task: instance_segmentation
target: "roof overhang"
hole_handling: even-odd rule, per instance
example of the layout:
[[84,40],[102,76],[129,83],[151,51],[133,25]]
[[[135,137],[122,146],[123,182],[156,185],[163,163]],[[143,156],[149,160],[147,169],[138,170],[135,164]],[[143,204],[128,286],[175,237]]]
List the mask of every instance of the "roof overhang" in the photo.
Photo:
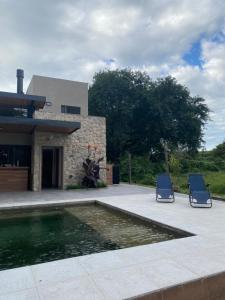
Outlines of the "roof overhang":
[[36,129],[36,131],[47,132],[59,133],[70,134],[79,129],[80,129],[80,122],[62,121],[54,120],[40,119],[24,118],[8,117],[4,117],[0,116],[0,133],[2,132],[13,133],[33,133]]
[[0,106],[15,107],[27,108],[27,107],[31,105],[35,107],[35,109],[39,109],[43,108],[46,102],[46,97],[33,95],[24,94],[20,94],[14,93],[4,92],[0,91]]

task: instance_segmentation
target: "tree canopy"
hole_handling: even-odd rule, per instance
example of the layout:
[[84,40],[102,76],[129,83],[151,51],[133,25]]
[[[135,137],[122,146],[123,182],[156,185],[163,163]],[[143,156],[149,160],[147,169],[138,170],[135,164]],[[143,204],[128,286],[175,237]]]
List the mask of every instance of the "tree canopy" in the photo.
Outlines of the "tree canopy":
[[224,142],[218,145],[212,150],[212,154],[216,157],[220,157],[221,159],[225,159],[225,140]]
[[192,97],[189,90],[184,86],[178,83],[175,78],[170,77],[170,76],[153,81],[146,73],[124,69],[122,70],[108,71],[101,71],[95,74],[92,85],[89,90],[89,115],[105,116],[107,121],[107,155],[108,159],[114,162],[119,160],[122,155],[127,151],[136,154],[156,153],[161,151],[160,139],[163,138],[174,148],[182,147],[190,151],[197,151],[203,141],[203,128],[208,119],[209,110],[203,99],[198,96]]

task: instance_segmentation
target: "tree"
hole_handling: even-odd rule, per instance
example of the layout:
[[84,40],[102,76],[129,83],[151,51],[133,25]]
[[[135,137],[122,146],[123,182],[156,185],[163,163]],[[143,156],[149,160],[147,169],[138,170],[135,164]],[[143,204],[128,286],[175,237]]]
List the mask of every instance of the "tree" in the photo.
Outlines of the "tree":
[[[191,152],[197,151],[203,141],[203,128],[208,119],[209,110],[202,97],[191,97],[189,90],[184,86],[178,84],[175,78],[168,76],[168,77],[156,80],[152,95],[152,101],[157,102],[157,107],[156,111],[158,122],[158,134],[163,138],[169,142],[172,148],[181,146]],[[154,146],[158,141],[154,141]],[[156,140],[159,137],[155,136]]]
[[209,110],[202,97],[191,97],[189,90],[185,87],[177,83],[176,79],[171,77],[162,78],[154,81],[145,73],[123,69],[125,70],[102,71],[94,75],[93,83],[89,90],[89,114],[107,117],[107,155],[108,159],[114,162],[119,160],[122,155],[127,151],[131,153],[140,155],[148,153],[158,157],[162,156],[162,147],[159,140],[163,138],[171,148],[183,147],[190,151],[197,151],[203,141],[203,128],[208,119]]
[[212,151],[212,155],[215,157],[222,158],[220,159],[225,159],[225,141],[222,143],[217,145]]
[[131,138],[134,124],[132,124],[135,117],[135,108],[140,100],[141,92],[144,91],[144,85],[148,84],[150,80],[146,74],[138,72],[134,72],[127,70],[105,71],[95,74],[93,84],[89,90],[89,110],[90,114],[106,117],[107,123],[107,156],[109,160],[117,161],[122,153],[123,153],[131,146]]

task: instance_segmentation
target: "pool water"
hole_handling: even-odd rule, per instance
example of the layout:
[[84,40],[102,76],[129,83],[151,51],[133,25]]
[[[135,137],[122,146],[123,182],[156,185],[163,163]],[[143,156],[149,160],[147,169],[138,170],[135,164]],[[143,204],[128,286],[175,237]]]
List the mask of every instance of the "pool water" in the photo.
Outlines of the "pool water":
[[169,240],[186,236],[186,235],[169,230],[162,227],[115,210],[96,204],[86,204],[82,205],[66,206],[15,211],[4,211],[0,212],[0,270],[47,262],[72,257],[95,253],[110,250],[120,249],[134,246],[155,243],[162,241]]

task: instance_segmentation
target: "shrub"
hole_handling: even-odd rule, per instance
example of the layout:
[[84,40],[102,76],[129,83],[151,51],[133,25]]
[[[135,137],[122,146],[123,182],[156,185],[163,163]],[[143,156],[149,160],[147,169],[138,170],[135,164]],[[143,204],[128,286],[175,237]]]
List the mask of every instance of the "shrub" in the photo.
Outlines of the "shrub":
[[[71,184],[66,186],[66,190],[79,189],[85,189],[87,188],[78,184]],[[97,188],[102,188],[107,187],[107,184],[104,182],[99,180],[97,183]]]
[[[158,173],[164,172],[165,170],[163,163],[159,162],[160,163],[154,163],[150,161],[147,155],[143,157],[137,156],[133,156],[131,160],[132,182],[140,183],[145,184],[144,182],[148,182],[147,185],[148,184],[152,184],[155,180],[155,175]],[[126,155],[121,159],[120,164],[120,170],[121,180],[125,182],[128,182],[129,178],[128,172],[129,172],[128,168],[129,168],[128,156]],[[148,181],[152,182],[150,183]]]
[[169,165],[170,171],[175,174],[179,174],[181,170],[181,166],[180,161],[177,157],[176,159],[176,156],[172,154],[171,156],[170,154]]
[[139,182],[140,184],[147,185],[151,185],[155,186],[155,176],[154,176],[151,174],[146,174]]
[[66,190],[75,189],[81,189],[82,188],[81,185],[77,184],[71,184],[66,186]]
[[107,187],[107,184],[103,181],[98,181],[97,184],[97,188],[103,188]]

